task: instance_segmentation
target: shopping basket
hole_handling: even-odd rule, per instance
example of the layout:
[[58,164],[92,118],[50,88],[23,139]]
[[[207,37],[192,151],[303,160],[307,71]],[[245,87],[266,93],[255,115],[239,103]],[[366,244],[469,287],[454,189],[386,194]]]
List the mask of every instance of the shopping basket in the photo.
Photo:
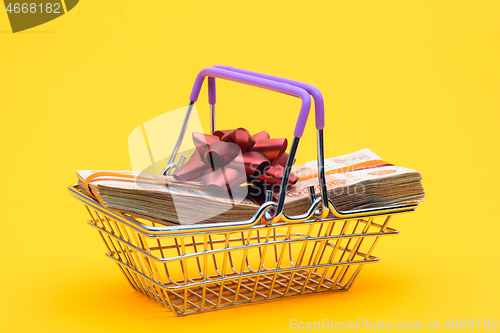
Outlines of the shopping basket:
[[[321,93],[312,85],[277,77],[224,66],[214,66],[202,70],[196,78],[187,112],[179,137],[164,173],[168,174],[177,166],[175,159],[184,136],[193,107],[205,78],[208,82],[212,134],[215,129],[215,78],[224,79],[271,90],[300,98],[302,104],[282,182],[281,190],[277,202],[273,202],[268,191],[267,200],[249,221],[172,226],[164,226],[108,209],[73,186],[68,187],[71,195],[85,204],[91,219],[88,223],[97,230],[107,249],[106,255],[115,262],[132,287],[172,310],[175,315],[185,315],[233,306],[319,292],[348,290],[356,280],[365,264],[378,262],[372,253],[381,236],[394,235],[399,232],[388,226],[394,215],[414,211],[418,203],[379,208],[342,212],[337,210],[328,196],[325,182],[323,130],[324,126],[324,105]],[[289,216],[283,212],[286,187],[299,142],[303,132],[311,104],[311,95],[314,99],[317,133],[318,173],[320,192],[318,198],[310,187],[311,205],[307,213],[299,216]]]

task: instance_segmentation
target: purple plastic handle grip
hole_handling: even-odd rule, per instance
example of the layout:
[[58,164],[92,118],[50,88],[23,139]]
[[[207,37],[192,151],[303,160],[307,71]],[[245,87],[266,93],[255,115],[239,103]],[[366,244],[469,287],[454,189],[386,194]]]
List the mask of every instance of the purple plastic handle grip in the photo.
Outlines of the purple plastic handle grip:
[[[189,99],[194,102],[198,99],[205,77],[214,78],[219,78],[228,80],[274,91],[300,98],[302,103],[296,126],[294,132],[295,137],[301,137],[305,128],[311,105],[311,99],[309,93],[304,89],[291,85],[235,72],[212,67],[207,67],[200,71],[196,79]],[[214,100],[215,102],[215,93],[213,95]],[[211,92],[215,92],[214,88]]]
[[[228,66],[216,65],[212,67],[248,75],[288,84],[301,88],[305,90],[313,97],[315,104],[315,118],[316,128],[319,130],[324,129],[325,125],[325,119],[324,100],[322,95],[318,88],[310,84],[305,83],[298,81],[265,74],[237,68]],[[209,91],[212,91],[214,104],[215,104],[215,79],[211,88],[212,83],[209,80]]]
[[208,80],[208,94],[209,104],[216,104],[216,81],[214,77],[208,77],[207,82]]

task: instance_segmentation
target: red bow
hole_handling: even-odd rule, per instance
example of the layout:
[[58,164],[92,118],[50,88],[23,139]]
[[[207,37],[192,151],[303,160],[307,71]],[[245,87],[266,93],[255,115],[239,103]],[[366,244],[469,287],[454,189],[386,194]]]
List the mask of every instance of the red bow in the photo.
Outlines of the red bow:
[[[195,180],[200,181],[211,190],[233,188],[247,182],[256,185],[280,185],[288,156],[285,151],[287,147],[287,139],[271,139],[268,133],[264,131],[252,135],[245,128],[217,131],[212,135],[193,132],[193,139],[196,150],[187,162],[172,175],[179,181],[188,181]],[[299,178],[291,174],[287,185],[294,185]],[[224,172],[215,172],[219,170]]]

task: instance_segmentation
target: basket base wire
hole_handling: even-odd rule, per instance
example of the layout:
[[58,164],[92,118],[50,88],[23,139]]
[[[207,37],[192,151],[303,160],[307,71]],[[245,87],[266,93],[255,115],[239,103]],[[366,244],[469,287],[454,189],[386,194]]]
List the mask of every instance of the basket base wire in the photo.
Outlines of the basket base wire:
[[[160,303],[173,311],[177,315],[184,315],[213,310],[230,306],[241,305],[282,298],[331,291],[341,291],[348,290],[352,285],[359,272],[359,268],[344,284],[342,280],[336,283],[330,278],[323,279],[329,284],[319,284],[318,280],[323,275],[307,270],[294,271],[280,274],[261,275],[238,278],[193,288],[186,288],[180,291],[170,290],[165,290],[163,286],[153,282],[144,274],[110,256],[110,258],[116,261],[126,276],[130,276],[135,283],[131,283],[132,287]],[[142,287],[136,289],[136,284]],[[312,285],[317,284],[316,288]]]

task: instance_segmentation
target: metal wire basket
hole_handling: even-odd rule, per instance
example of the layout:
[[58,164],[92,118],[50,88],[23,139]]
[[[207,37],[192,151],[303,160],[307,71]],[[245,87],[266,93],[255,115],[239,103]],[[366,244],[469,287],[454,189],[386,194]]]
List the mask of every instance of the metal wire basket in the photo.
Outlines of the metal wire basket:
[[[218,223],[167,227],[107,209],[98,202],[82,193],[76,186],[68,187],[71,195],[85,204],[91,218],[88,223],[98,231],[108,251],[106,255],[116,263],[132,287],[150,297],[173,311],[175,315],[185,315],[227,307],[311,293],[348,290],[356,280],[365,264],[379,261],[372,253],[381,236],[398,234],[396,230],[389,227],[389,223],[394,215],[416,210],[417,204],[402,205],[375,209],[339,212],[328,198],[326,192],[324,167],[323,130],[323,101],[320,93],[315,87],[295,81],[223,66],[216,66],[202,70],[198,76],[191,98],[190,107],[196,101],[204,77],[209,77],[209,98],[212,120],[212,133],[215,127],[215,77],[262,87],[300,97],[303,103],[301,114],[310,107],[309,95],[314,96],[316,109],[316,123],[318,130],[318,165],[321,196],[315,199],[311,192],[311,208],[302,216],[287,216],[283,211],[285,191],[281,191],[278,203],[268,200],[250,220],[227,223]],[[299,119],[287,165],[291,167],[306,120]],[[169,164],[164,172],[168,174],[176,165],[175,158],[189,120],[189,110]],[[287,184],[290,168],[286,168],[282,184]]]

